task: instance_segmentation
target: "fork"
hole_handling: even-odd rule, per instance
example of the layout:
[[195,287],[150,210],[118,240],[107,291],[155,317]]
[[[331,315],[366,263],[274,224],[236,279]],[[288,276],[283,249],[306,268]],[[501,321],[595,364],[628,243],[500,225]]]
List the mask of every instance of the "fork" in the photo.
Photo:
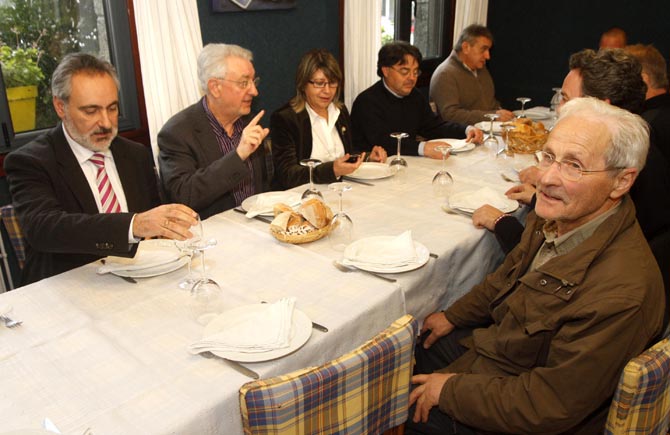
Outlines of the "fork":
[[0,320],[2,320],[5,322],[5,326],[8,328],[13,328],[21,325],[23,321],[17,321],[10,318],[6,316],[0,316]]

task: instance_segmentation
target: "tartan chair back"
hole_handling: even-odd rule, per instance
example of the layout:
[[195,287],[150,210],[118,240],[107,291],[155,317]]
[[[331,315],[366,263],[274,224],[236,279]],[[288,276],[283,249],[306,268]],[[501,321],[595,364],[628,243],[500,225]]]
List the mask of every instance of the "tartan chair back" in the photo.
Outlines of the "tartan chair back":
[[670,424],[670,339],[665,338],[638,356],[629,361],[625,367],[617,387],[609,412],[606,427],[605,434],[610,435],[636,434],[655,435],[666,435]]
[[26,243],[24,238],[13,205],[7,205],[0,208],[1,217],[10,239],[19,266],[22,270],[25,260],[25,247]]
[[411,315],[405,315],[396,321],[388,328],[359,348],[321,366],[302,369],[289,374],[265,380],[251,381],[240,388],[240,402],[244,431],[246,435],[271,434],[311,435],[316,434],[369,434],[380,433],[403,423],[407,418],[409,389],[412,370],[413,353],[418,325]]

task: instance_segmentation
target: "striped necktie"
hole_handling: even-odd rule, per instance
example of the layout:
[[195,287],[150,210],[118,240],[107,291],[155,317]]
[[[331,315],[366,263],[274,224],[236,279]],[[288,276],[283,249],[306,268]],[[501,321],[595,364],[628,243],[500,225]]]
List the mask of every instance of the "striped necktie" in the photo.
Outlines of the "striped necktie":
[[95,153],[89,159],[97,168],[96,182],[100,196],[100,200],[103,213],[117,213],[121,211],[120,207],[105,168],[105,162],[104,155],[100,153]]

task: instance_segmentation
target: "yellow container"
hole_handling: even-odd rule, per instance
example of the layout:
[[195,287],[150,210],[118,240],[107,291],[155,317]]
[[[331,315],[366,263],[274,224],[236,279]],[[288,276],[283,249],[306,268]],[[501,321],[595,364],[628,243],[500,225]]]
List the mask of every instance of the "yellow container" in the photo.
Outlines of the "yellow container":
[[7,96],[9,104],[10,113],[15,133],[26,131],[34,130],[36,126],[36,108],[37,86],[23,86],[17,87],[7,88]]

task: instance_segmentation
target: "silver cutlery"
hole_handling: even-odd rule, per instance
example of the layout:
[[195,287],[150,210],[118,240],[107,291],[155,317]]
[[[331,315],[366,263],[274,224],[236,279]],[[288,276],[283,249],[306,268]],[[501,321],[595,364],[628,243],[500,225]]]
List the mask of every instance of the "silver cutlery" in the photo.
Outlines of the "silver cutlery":
[[206,358],[220,358],[225,362],[232,368],[240,373],[253,379],[258,379],[260,378],[259,374],[243,365],[238,362],[228,359],[219,357],[213,354],[212,352],[206,351],[199,354]]
[[343,176],[342,179],[347,181],[359,184],[370,186],[375,186],[373,183],[345,176]]
[[389,278],[370,271],[364,270],[352,265],[346,265],[342,263],[337,260],[334,260],[333,263],[336,268],[341,271],[346,272],[352,272],[356,271],[358,272],[362,272],[381,279],[386,281],[395,283],[397,280],[393,278]]
[[466,217],[471,218],[474,211],[470,212],[458,209],[453,209],[446,205],[442,205],[442,209],[447,213],[453,215],[458,215]]
[[503,180],[508,182],[517,183],[517,181],[512,179],[513,178],[508,177],[505,173],[501,172],[500,173],[500,174]]
[[5,315],[1,315],[3,316],[0,316],[0,320],[4,321],[6,327],[8,328],[12,328],[20,326],[22,323],[22,321],[17,321],[12,319]]
[[439,258],[438,254],[433,253],[429,253],[429,256],[435,259]]
[[[122,276],[113,274],[113,275],[118,277],[129,283],[137,284],[137,282],[134,278],[130,277]],[[104,265],[106,264],[106,260],[104,258],[100,260],[101,264]]]

